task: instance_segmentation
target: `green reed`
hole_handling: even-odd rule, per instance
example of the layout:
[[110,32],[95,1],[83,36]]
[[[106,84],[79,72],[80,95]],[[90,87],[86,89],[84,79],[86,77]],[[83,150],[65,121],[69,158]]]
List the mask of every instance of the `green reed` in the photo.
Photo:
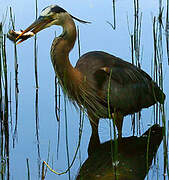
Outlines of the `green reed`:
[[[0,113],[3,113],[1,112],[2,110],[1,111],[2,103],[2,62],[1,64],[2,58],[1,54],[2,50],[3,39],[2,24],[2,23],[0,23]],[[0,118],[2,118],[1,116]]]
[[[41,180],[44,180],[46,176],[47,172],[47,166],[46,167],[45,169],[45,164],[43,161],[42,165],[41,178]],[[46,163],[48,164],[49,163],[50,151],[50,140],[49,142],[48,149],[47,162]]]
[[[38,162],[37,160],[38,166],[38,174],[40,179],[41,158],[40,153],[40,146],[39,129],[39,90],[38,73],[38,49],[37,36],[35,33],[34,40],[34,67],[35,83],[36,90],[35,95],[35,118],[36,134],[37,146]],[[38,15],[38,0],[35,0],[35,18],[37,21]]]
[[[154,65],[154,79],[162,90],[163,90],[163,85],[164,81],[163,76],[163,60],[164,58],[163,51],[163,11],[162,0],[159,0],[159,12],[158,17],[154,17],[153,20],[153,35],[154,51],[154,55],[153,59]],[[164,172],[162,173],[169,175],[168,164],[168,139],[168,133],[166,136],[166,131],[168,131],[167,126],[167,124],[165,114],[165,106],[163,103],[162,105],[156,104],[154,107],[154,122],[157,123],[162,123],[163,128],[164,127],[163,139],[164,163],[164,167],[163,165]],[[168,17],[166,17],[166,28],[168,24]],[[167,11],[166,16],[168,16],[168,0],[167,3]],[[168,47],[168,44],[165,45]],[[165,175],[164,178],[165,180]]]
[[[140,54],[141,50],[140,46],[141,40],[141,27],[142,17],[142,13],[140,13],[139,6],[139,2],[138,0],[134,0],[133,2],[134,12],[134,19],[133,28],[132,32],[130,29],[129,22],[129,20],[127,16],[128,29],[130,37],[130,41],[131,55],[131,63],[136,66],[140,68],[141,68],[141,58]],[[139,112],[132,115],[131,116],[132,120],[132,124],[133,136],[134,136],[136,128],[137,128],[137,134],[141,134],[140,129],[140,121],[139,121],[141,118],[141,112]]]
[[113,24],[112,25],[113,29],[116,29],[116,7],[115,0],[112,1],[113,17]]
[[61,96],[61,89],[56,75],[55,78],[55,115],[58,123],[58,127],[57,140],[57,160],[59,156],[60,137],[60,114],[61,102],[61,98],[60,100]]
[[[59,156],[60,137],[60,120],[61,116],[60,118],[61,112],[61,88],[59,82],[59,81],[56,75],[55,76],[55,115],[58,123],[58,127],[57,142],[57,160]],[[56,30],[55,32],[55,39],[56,37]]]
[[167,3],[166,6],[166,25],[165,30],[166,32],[165,31],[166,37],[166,46],[168,61],[168,66],[169,64],[169,0],[167,0],[166,3]]
[[[35,80],[37,90],[39,86],[38,83],[38,74],[37,65],[38,61],[37,52],[37,36],[35,33],[34,44],[34,59],[35,73]],[[35,17],[37,20],[38,16],[38,0],[35,0]]]
[[4,158],[3,149],[3,126],[2,122],[3,118],[3,108],[2,93],[2,86],[3,88],[2,79],[2,54],[1,56],[2,52],[3,36],[2,27],[2,23],[0,23],[0,133],[1,131],[0,138],[0,151],[1,149],[0,154],[0,176],[2,180],[3,178],[4,173],[3,162],[3,156]]
[[28,176],[28,180],[30,180],[30,170],[29,163],[29,159],[27,158],[26,160],[27,164],[27,168]]
[[[64,93],[64,110],[65,116],[64,114],[65,122],[65,127],[66,135],[65,133],[66,139],[66,146],[67,158],[68,168],[70,167],[70,163],[69,150],[68,135],[68,124],[67,111],[67,107],[66,96]],[[69,180],[70,180],[70,169],[69,169],[68,174]]]
[[[116,163],[118,160],[118,143],[116,130],[116,126],[115,126],[118,114],[117,115],[116,117],[116,110],[114,107],[114,117],[112,117],[113,115],[111,113],[110,99],[111,85],[112,71],[111,69],[108,81],[108,87],[107,91],[108,89],[107,96],[108,107],[109,123],[109,130],[110,134],[111,146],[111,152],[112,164],[112,168],[115,170],[113,170],[115,174],[115,176],[114,174],[116,180],[118,180],[117,171],[117,167]],[[112,130],[111,120],[113,120],[113,125],[114,139],[114,143],[113,145]]]
[[[44,166],[45,164],[46,166],[49,170],[55,174],[60,175],[68,173],[70,174],[70,170],[74,163],[76,159],[78,151],[79,151],[81,140],[83,128],[84,119],[85,113],[84,109],[81,110],[82,114],[81,125],[80,123],[79,132],[79,138],[77,147],[73,158],[70,164],[69,155],[68,139],[68,130],[67,121],[68,123],[67,118],[67,105],[66,100],[67,100],[64,94],[64,107],[65,111],[64,109],[65,117],[65,124],[66,128],[65,129],[66,133],[65,137],[66,135],[66,146],[67,154],[68,164],[68,168],[63,172],[59,172],[55,171],[52,167],[49,166],[48,162],[44,161],[43,160],[42,167],[42,178],[43,180],[45,179],[45,175]],[[69,176],[70,178],[70,175]]]
[[[141,51],[140,45],[141,43],[141,27],[142,17],[142,13],[140,13],[139,1],[138,0],[134,0],[133,2],[134,8],[134,17],[133,32],[130,32],[129,30],[130,35],[131,45],[131,54],[132,64],[137,66],[137,67],[141,68],[141,55],[140,57]],[[139,135],[141,133],[140,130],[140,126],[141,112],[139,112],[132,115],[132,120],[133,134],[134,136],[135,130],[136,126],[137,127],[137,131],[136,131]]]
[[[14,60],[15,76],[15,124],[13,136],[13,148],[15,145],[15,141],[17,134],[18,114],[18,96],[19,90],[18,83],[19,85],[18,80],[18,57],[17,52],[16,43],[14,43]],[[15,18],[12,11],[12,9],[10,6],[10,12],[9,10],[10,16],[10,22],[13,30],[15,30]]]
[[[78,25],[77,28],[77,36],[78,50],[78,55],[80,59],[81,54],[81,50],[80,35],[80,30]],[[83,127],[83,123],[82,119],[83,121],[82,117],[83,119],[82,112],[84,112],[80,109],[79,124],[79,140],[82,133],[81,130],[82,132],[82,128],[80,127]],[[79,148],[79,156],[80,168],[82,166],[81,153],[80,146]]]
[[[8,113],[8,71],[6,53],[6,35],[3,34],[3,23],[1,23],[0,26],[0,61],[1,61],[0,65],[1,73],[0,77],[1,89],[1,104],[0,102],[1,108],[0,106],[1,112],[0,111],[1,117],[0,116],[1,129],[1,138],[0,136],[1,144],[1,161],[2,159],[1,166],[1,178],[3,179],[6,177],[7,180],[9,180],[9,132]],[[7,175],[4,175],[5,174]]]

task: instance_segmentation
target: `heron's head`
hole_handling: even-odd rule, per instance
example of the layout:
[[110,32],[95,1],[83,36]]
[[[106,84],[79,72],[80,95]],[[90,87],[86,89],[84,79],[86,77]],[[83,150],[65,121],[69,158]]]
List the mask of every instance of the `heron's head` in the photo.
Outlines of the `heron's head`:
[[[58,25],[63,26],[64,24],[64,20],[67,15],[68,15],[72,18],[82,23],[90,23],[85,21],[84,21],[77,18],[69,14],[67,11],[60,7],[56,5],[52,5],[45,8],[41,11],[40,15],[37,20],[36,20],[27,28],[23,31],[22,32],[16,39],[17,42],[21,36],[30,31],[34,34],[38,33],[40,31],[53,25]],[[22,39],[19,43],[25,40]]]

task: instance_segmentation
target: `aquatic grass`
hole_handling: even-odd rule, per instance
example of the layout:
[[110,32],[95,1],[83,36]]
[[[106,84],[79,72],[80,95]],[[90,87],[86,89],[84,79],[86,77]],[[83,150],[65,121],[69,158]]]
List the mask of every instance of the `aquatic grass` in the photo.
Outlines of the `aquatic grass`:
[[[38,80],[38,72],[37,67],[38,59],[37,55],[38,57],[37,52],[37,47],[38,49],[37,44],[37,36],[35,33],[34,40],[34,59],[35,73],[34,71],[35,75],[35,79],[36,89],[40,88],[39,87]],[[39,18],[38,17],[38,0],[35,0],[35,19]]]
[[60,120],[60,102],[59,104],[60,100],[60,88],[58,80],[56,74],[55,77],[55,115],[58,122],[59,124]]
[[42,173],[41,180],[45,180],[45,162],[43,160],[42,165]]
[[1,54],[2,50],[3,39],[2,24],[2,23],[0,23],[0,116],[2,112],[1,113],[2,109],[1,111],[2,103],[2,86],[3,88],[2,79],[2,57],[1,59],[2,55],[1,57],[2,52]]
[[134,0],[134,31],[133,29],[134,34],[133,39],[134,37],[134,47],[133,45],[134,51],[134,58],[135,56],[134,60],[135,58],[134,63],[135,65],[140,68],[141,67],[140,58],[140,54],[141,48],[140,50],[141,38],[141,27],[142,17],[142,13],[140,13],[139,8],[140,8],[139,6],[139,2],[138,0]]
[[[142,13],[139,12],[139,2],[138,0],[134,0],[134,25],[133,34],[130,33],[131,41],[131,50],[132,64],[136,65],[137,67],[141,68],[141,47],[141,32],[142,26],[141,28],[142,17]],[[162,48],[161,33],[159,36],[157,41],[156,36],[157,38],[156,29],[155,27],[153,31],[154,37],[154,48],[155,46],[154,53],[154,76],[155,77],[154,80],[159,84],[161,84],[160,87],[162,87],[162,63],[160,62],[160,66],[161,70],[159,71],[158,67],[157,66],[159,63],[158,61],[157,63],[157,56],[163,57],[162,56]],[[137,122],[137,133],[141,134],[140,127],[141,111],[133,116],[133,132],[134,134],[135,122]],[[154,122],[155,124],[159,123],[160,115],[159,110],[159,106],[158,104],[154,106]],[[146,160],[145,164],[146,162],[147,172],[148,170],[148,165],[149,159],[148,153],[149,155],[150,136],[150,132],[148,135],[147,145]],[[154,19],[153,28],[156,21]],[[161,10],[159,14],[163,13],[162,12]],[[157,48],[159,51],[161,52],[157,52]],[[159,16],[159,20],[160,18],[162,16]],[[159,29],[161,32],[161,27]],[[149,178],[147,174],[147,179]],[[158,73],[160,72],[160,76]],[[157,43],[158,40],[158,44]]]
[[1,131],[0,138],[0,151],[1,149],[0,154],[0,176],[2,180],[3,178],[4,173],[5,175],[3,165],[3,156],[4,158],[3,153],[3,126],[2,122],[3,118],[3,108],[2,89],[3,86],[2,81],[2,62],[1,64],[2,58],[2,52],[3,36],[2,27],[2,23],[0,23],[0,133]]
[[39,98],[38,89],[36,89],[35,96],[35,125],[36,139],[37,145],[36,143],[37,147],[37,151],[38,157],[37,161],[38,167],[38,175],[40,179],[40,175],[41,161],[40,148],[40,144],[39,129]]
[[[82,133],[81,131],[82,131],[83,124],[82,123],[84,122],[82,120],[84,119],[81,119],[85,117],[82,116],[82,112],[84,115],[84,111],[80,108],[79,121],[79,140]],[[78,51],[78,55],[80,59],[81,54],[81,50],[80,35],[80,30],[78,25],[77,28],[77,37]],[[82,165],[81,153],[80,146],[79,149],[79,157],[80,169]]]
[[[35,117],[36,133],[37,147],[38,159],[37,164],[38,162],[38,175],[40,179],[40,171],[41,163],[40,146],[39,129],[39,91],[38,74],[38,51],[37,53],[38,49],[37,36],[35,33],[34,40],[34,67],[35,83],[36,90],[35,93]],[[35,18],[37,21],[38,15],[38,0],[35,0]]]
[[[153,32],[154,50],[154,79],[161,88],[162,90],[163,88],[163,72],[162,67],[163,69],[162,62],[163,57],[162,46],[162,30],[160,26],[163,24],[159,25],[161,21],[158,21],[158,18],[154,17],[153,20]],[[155,104],[157,105],[154,105],[154,123],[161,123],[161,118],[163,115],[161,116],[163,113],[160,108],[159,104]],[[164,126],[166,125],[162,123],[163,125]]]
[[[47,172],[47,166],[46,167],[45,169],[45,164],[43,161],[42,163],[42,167],[41,180],[44,180],[46,176]],[[48,164],[49,163],[50,151],[50,142],[49,140],[48,150],[47,161],[45,162]]]
[[[138,0],[134,0],[134,18],[133,41],[133,50],[135,50],[131,53],[133,53],[133,60],[132,58],[133,62],[132,63],[138,67],[141,68],[141,55],[140,57],[141,51],[141,47],[140,49],[141,43],[141,27],[142,17],[142,13],[140,11],[139,2]],[[139,113],[135,113],[132,117],[133,117],[132,120],[134,125],[136,123],[137,124],[136,128],[137,126],[137,134],[141,134],[140,126],[141,112],[137,112]],[[134,126],[135,128],[135,125]],[[134,130],[133,131],[134,133]]]
[[[153,32],[154,50],[154,79],[162,90],[163,90],[163,82],[164,84],[163,75],[163,31],[162,33],[163,27],[163,23],[162,19],[163,13],[162,1],[160,0],[159,1],[159,13],[157,19],[155,16],[153,19]],[[165,105],[163,104],[159,105],[158,103],[157,105],[155,105],[156,110],[154,110],[155,114],[154,116],[155,120],[155,122],[160,123],[162,123],[163,128],[164,126],[163,141],[164,161],[163,172],[164,175],[168,174],[169,176],[168,161],[168,142],[167,144],[168,133],[166,136],[166,131],[168,131],[166,124],[165,109]],[[168,7],[167,8],[167,14],[168,12]],[[166,21],[166,25],[167,27],[167,23]],[[164,178],[165,180],[165,175]],[[168,6],[168,4],[166,5]],[[168,14],[167,15],[168,17]],[[167,20],[167,17],[166,18]],[[166,45],[167,47],[167,44]]]
[[[68,169],[70,167],[70,163],[69,150],[68,135],[68,124],[67,111],[67,107],[66,96],[64,93],[64,113],[65,125],[65,129],[66,135],[65,133],[66,141],[66,147],[67,157]],[[70,180],[70,171],[69,169],[68,174],[69,180]]]
[[168,66],[169,64],[169,0],[167,0],[166,3],[166,28],[165,26],[166,34],[166,46],[168,61]]
[[[153,68],[154,66],[153,71],[154,69],[153,74],[153,78],[157,83],[158,79],[158,73],[157,75],[158,71],[157,66],[158,66],[157,55],[158,57],[157,44],[157,37],[156,22],[156,17],[154,17],[153,20],[153,40],[154,52],[154,56],[153,60],[154,64]],[[158,106],[156,105],[154,105],[154,123],[158,123],[158,113],[157,115],[158,111]]]
[[[141,32],[142,26],[141,28],[142,20],[142,14],[139,9],[140,9],[139,5],[139,1],[138,0],[134,0],[133,2],[134,12],[134,18],[133,31],[131,31],[129,25],[129,20],[127,16],[127,19],[128,29],[130,37],[131,55],[131,63],[136,66],[140,68],[141,68],[141,36]],[[139,112],[132,115],[131,114],[132,123],[133,137],[135,133],[135,131],[138,133],[136,134],[141,134],[140,126],[141,112]],[[136,129],[136,127],[137,128],[137,132]]]
[[56,74],[55,77],[55,115],[58,123],[58,127],[57,140],[57,151],[56,149],[57,153],[57,160],[59,156],[59,152],[60,138],[60,115],[61,101],[60,102],[61,94],[60,87]]
[[27,174],[28,178],[26,179],[30,180],[30,172],[29,163],[29,159],[27,157],[26,161],[27,167]]
[[[57,142],[57,151],[56,149],[57,153],[57,160],[59,156],[60,137],[60,123],[61,107],[61,88],[59,82],[59,81],[56,75],[55,76],[55,115],[58,123],[58,127]],[[56,30],[55,32],[55,39],[56,37]]]
[[[150,142],[151,128],[148,134],[147,141],[146,157],[146,167],[148,173],[149,167],[149,152]],[[149,177],[147,174],[147,180],[148,180],[148,176]]]
[[113,29],[116,29],[116,7],[115,0],[112,1],[113,13]]
[[[79,133],[80,131],[79,138],[77,148],[76,148],[74,156],[71,163],[70,163],[68,168],[63,172],[58,172],[56,171],[45,161],[42,162],[42,176],[44,179],[44,165],[46,165],[46,166],[49,170],[55,174],[60,175],[62,175],[68,173],[73,165],[77,156],[78,151],[79,151],[81,140],[83,130],[83,126],[85,113],[84,109],[82,109],[82,122],[80,126],[80,130]],[[66,99],[65,100],[66,102]]]
[[[0,77],[1,77],[0,81],[1,85],[1,104],[0,102],[1,108],[0,106],[1,112],[0,111],[1,117],[0,116],[1,127],[1,135],[0,139],[1,143],[1,160],[5,163],[1,165],[3,166],[1,170],[2,172],[1,176],[2,178],[6,177],[7,180],[9,180],[9,133],[8,114],[8,74],[7,60],[6,53],[6,36],[3,32],[3,23],[0,23],[0,61],[1,61],[0,65],[1,73]],[[2,88],[3,86],[3,90]]]
[[[14,69],[15,75],[15,125],[13,135],[13,147],[15,147],[15,141],[17,136],[17,132],[18,116],[18,96],[19,90],[18,83],[19,85],[18,80],[18,67],[19,67],[18,63],[18,59],[17,52],[16,43],[14,43],[14,65],[15,71]],[[15,18],[12,11],[12,10],[11,6],[9,10],[10,16],[10,22],[13,30],[15,31]]]
[[[67,159],[68,167],[65,171],[61,172],[58,172],[53,169],[49,164],[48,162],[44,161],[42,163],[42,180],[46,179],[45,178],[45,174],[44,167],[45,166],[52,172],[57,175],[62,175],[68,173],[69,179],[70,177],[70,170],[74,163],[76,159],[78,152],[80,148],[81,141],[83,129],[84,119],[85,115],[85,111],[83,107],[80,111],[81,113],[80,125],[79,130],[79,138],[76,150],[75,151],[73,158],[70,164],[69,155],[68,138],[68,128],[67,121],[68,123],[67,114],[67,98],[65,94],[65,92],[63,93],[64,95],[64,112],[65,118],[64,116],[65,120],[65,129],[66,133],[65,135],[66,139],[66,143]],[[62,90],[64,91],[64,89]],[[84,98],[85,100],[85,97]],[[85,105],[85,102],[84,103]]]
[[[77,147],[72,161],[69,166],[64,172],[60,172],[60,173],[56,171],[51,167],[49,165],[46,161],[43,161],[42,166],[43,167],[45,164],[46,166],[49,170],[55,174],[60,175],[67,174],[65,173],[69,172],[74,163],[77,156],[77,152],[78,153],[81,141],[82,134],[83,130],[83,126],[85,113],[84,109],[82,109],[82,121],[81,125],[80,130],[79,138]],[[44,171],[42,168],[42,172]],[[44,173],[41,174],[44,175]]]
[[[116,114],[116,110],[114,107],[114,117],[111,113],[110,108],[110,97],[111,83],[112,71],[111,69],[108,81],[108,86],[107,91],[108,89],[107,96],[108,107],[109,123],[110,134],[111,148],[111,152],[112,164],[112,168],[114,168],[115,175],[115,179],[118,180],[116,163],[118,160],[118,143],[116,129],[115,123],[117,119],[115,118],[117,118]],[[112,129],[111,120],[113,120],[113,125],[114,139],[114,143],[113,145],[112,133]]]
[[108,21],[106,21],[112,28],[114,31],[116,28],[116,5],[115,0],[113,0],[112,3],[112,12],[113,22],[112,23]]
[[11,133],[12,131],[12,86],[11,75],[11,71],[10,73],[10,78],[9,91],[9,110],[10,108],[9,112],[11,113],[9,113],[11,128]]

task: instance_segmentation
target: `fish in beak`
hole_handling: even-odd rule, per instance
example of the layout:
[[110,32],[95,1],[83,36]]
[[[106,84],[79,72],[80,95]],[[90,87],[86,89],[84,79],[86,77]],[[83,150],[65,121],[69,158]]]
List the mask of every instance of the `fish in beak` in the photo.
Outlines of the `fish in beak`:
[[80,22],[81,23],[89,23],[91,22],[84,21],[80,19],[73,16],[64,10],[64,9],[56,5],[52,5],[47,7],[42,10],[40,15],[38,19],[33,22],[29,27],[22,31],[10,31],[9,34],[11,40],[12,38],[14,42],[18,42],[16,43],[18,44],[33,36],[40,31],[44,29],[53,25],[58,25],[63,26],[63,23],[64,13],[68,13],[71,18],[76,20]]
[[11,35],[12,38],[12,34],[15,39],[14,41],[18,43],[16,44],[19,44],[24,41],[33,36],[40,31],[46,28],[47,24],[50,23],[51,19],[45,18],[41,16],[39,18],[32,23],[29,27],[22,31],[12,31],[8,33]]

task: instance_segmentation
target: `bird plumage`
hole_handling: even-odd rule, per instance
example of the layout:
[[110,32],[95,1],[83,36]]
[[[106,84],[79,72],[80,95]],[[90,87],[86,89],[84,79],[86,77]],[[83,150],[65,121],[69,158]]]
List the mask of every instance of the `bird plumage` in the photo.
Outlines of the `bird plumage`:
[[86,21],[81,20],[71,15],[62,8],[53,5],[44,9],[37,20],[24,31],[21,34],[17,39],[27,32],[30,31],[35,34],[40,31],[52,25],[59,25],[63,27],[63,31],[62,34],[54,39],[51,48],[51,58],[55,72],[64,91],[72,102],[80,107],[86,109],[89,117],[92,128],[92,134],[90,144],[89,146],[94,146],[100,143],[98,133],[98,124],[100,118],[108,118],[113,117],[119,133],[120,138],[122,135],[123,116],[139,111],[143,108],[146,108],[158,102],[164,103],[165,95],[155,82],[151,78],[149,75],[139,68],[119,58],[104,52],[98,51],[89,52],[80,57],[75,67],[72,66],[69,60],[69,54],[74,46],[76,39],[76,28],[73,19],[75,19],[86,24]]
[[[150,106],[157,102],[164,103],[165,96],[157,85],[148,74],[143,71],[139,68],[119,58],[104,52],[98,51],[94,51],[83,55],[78,61],[75,68],[76,68],[86,76],[86,79],[90,79],[89,80],[96,91],[105,99],[107,98],[108,86],[108,82],[109,76],[111,80],[110,97],[110,103],[112,107],[112,111],[115,108],[124,115],[131,114],[139,111],[143,108],[149,107]],[[105,109],[107,106],[107,100],[106,102]]]

